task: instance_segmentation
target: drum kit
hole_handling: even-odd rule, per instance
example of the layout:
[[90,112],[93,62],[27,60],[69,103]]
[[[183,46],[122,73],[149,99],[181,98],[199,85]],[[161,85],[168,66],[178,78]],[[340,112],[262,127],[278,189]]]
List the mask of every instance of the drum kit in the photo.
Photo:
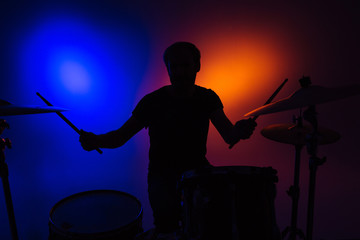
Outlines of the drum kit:
[[[270,167],[264,168],[247,166],[215,167],[208,169],[185,172],[179,185],[182,191],[183,199],[183,205],[182,234],[186,240],[205,239],[290,239],[294,240],[298,237],[308,240],[312,240],[316,171],[327,159],[317,157],[317,146],[333,143],[340,139],[340,134],[330,129],[319,127],[317,119],[316,105],[349,97],[360,94],[360,85],[353,85],[334,88],[329,88],[318,86],[312,86],[309,77],[302,77],[300,81],[301,88],[288,97],[272,103],[271,102],[287,80],[281,85],[264,105],[244,115],[255,119],[259,116],[294,109],[301,109],[301,114],[295,119],[294,124],[273,124],[262,129],[261,133],[264,137],[277,142],[293,145],[296,151],[294,173],[294,182],[287,192],[292,200],[292,206],[290,226],[280,232],[276,226],[274,206],[275,192],[275,184],[277,180],[276,171]],[[108,190],[94,190],[73,195],[58,202],[50,211],[49,226],[49,239],[55,240],[74,239],[135,239],[142,231],[142,208],[140,202],[134,197],[124,192]],[[300,152],[305,145],[309,156],[309,167],[310,175],[306,235],[297,227],[297,214],[299,195]],[[13,105],[6,101],[0,99],[0,116],[20,115],[44,113],[56,113],[79,134],[78,129],[60,113],[66,109],[55,107],[39,94],[37,94],[48,106]],[[1,153],[0,158],[0,175],[2,180],[12,239],[17,240],[18,237],[8,178],[8,167],[5,161],[5,148],[11,148],[11,140],[0,138]],[[4,120],[0,120],[0,135],[10,125]],[[95,217],[89,217],[88,211],[96,211]],[[304,120],[310,123],[305,125]]]

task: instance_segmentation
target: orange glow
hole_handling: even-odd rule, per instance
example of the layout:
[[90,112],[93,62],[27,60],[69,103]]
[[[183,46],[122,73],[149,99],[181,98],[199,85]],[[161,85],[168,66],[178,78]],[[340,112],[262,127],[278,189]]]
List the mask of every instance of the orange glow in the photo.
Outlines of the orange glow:
[[241,108],[238,103],[247,104],[255,98],[261,98],[265,102],[269,96],[263,94],[268,93],[267,89],[276,89],[276,82],[280,84],[285,76],[281,76],[281,69],[278,67],[284,63],[280,63],[280,54],[276,51],[278,43],[274,44],[274,41],[270,41],[262,36],[251,35],[247,37],[242,36],[241,38],[227,36],[223,38],[218,38],[202,46],[202,68],[198,75],[198,84],[212,89],[219,95],[227,109]]

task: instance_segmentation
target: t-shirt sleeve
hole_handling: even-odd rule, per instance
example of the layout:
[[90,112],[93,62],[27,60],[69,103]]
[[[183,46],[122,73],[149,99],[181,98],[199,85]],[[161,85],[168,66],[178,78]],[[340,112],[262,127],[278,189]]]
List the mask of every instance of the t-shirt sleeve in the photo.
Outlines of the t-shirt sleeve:
[[151,115],[150,102],[150,97],[151,96],[147,95],[143,97],[136,106],[132,113],[132,115],[146,127],[150,126],[149,125]]
[[207,100],[209,104],[208,107],[209,114],[213,113],[215,110],[222,109],[223,107],[223,105],[219,97],[213,90],[209,89],[208,96],[208,100]]

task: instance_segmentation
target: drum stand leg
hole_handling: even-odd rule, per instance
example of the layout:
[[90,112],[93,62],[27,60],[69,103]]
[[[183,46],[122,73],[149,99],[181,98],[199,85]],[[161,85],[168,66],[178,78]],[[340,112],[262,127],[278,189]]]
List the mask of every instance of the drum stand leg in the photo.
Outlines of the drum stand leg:
[[[5,154],[4,152],[6,147],[11,147],[11,143],[10,140],[0,138],[0,146],[1,150],[0,155],[0,177],[2,178],[4,193],[6,204],[7,209],[10,228],[13,240],[18,240],[17,227],[16,229],[15,217],[12,200],[11,196],[9,183],[8,176],[8,166],[5,161]],[[4,129],[4,125],[6,124],[4,120],[0,120],[0,135]]]
[[316,175],[317,167],[322,164],[326,161],[326,158],[318,159],[320,158],[314,157],[310,157],[309,166],[310,170],[309,191],[308,201],[307,222],[307,228],[306,239],[308,240],[312,240],[313,226],[314,205],[315,195],[315,189]]
[[311,105],[304,113],[304,119],[311,123],[313,130],[312,134],[308,136],[307,141],[307,151],[310,156],[309,161],[309,169],[310,171],[308,204],[307,221],[307,229],[306,240],[312,240],[313,227],[314,205],[315,193],[315,189],[316,175],[317,167],[321,165],[326,162],[326,157],[321,158],[317,157],[317,151],[318,143],[317,138],[318,134],[317,129],[318,131],[318,126],[315,107],[315,105]]
[[297,235],[302,239],[306,238],[305,237],[303,233],[300,229],[297,229],[297,217],[299,198],[299,184],[300,162],[300,155],[303,145],[296,145],[295,147],[296,151],[295,158],[294,179],[294,185],[290,187],[287,193],[292,199],[292,205],[291,222],[291,226],[287,227],[282,233],[282,239],[285,239],[286,236],[289,232],[289,238],[287,239],[294,240],[295,240]]

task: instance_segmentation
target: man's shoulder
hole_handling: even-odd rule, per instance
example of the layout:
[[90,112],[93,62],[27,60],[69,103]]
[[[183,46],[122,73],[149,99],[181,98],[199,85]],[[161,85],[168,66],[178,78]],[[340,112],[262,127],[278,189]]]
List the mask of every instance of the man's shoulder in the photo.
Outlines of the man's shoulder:
[[199,101],[205,102],[206,104],[206,105],[218,107],[223,107],[222,103],[219,97],[212,89],[199,86],[197,86],[197,93],[198,99],[202,99]]
[[143,116],[145,112],[145,116],[146,115],[153,110],[153,106],[155,106],[159,104],[160,103],[164,102],[164,97],[166,97],[167,91],[167,85],[156,90],[145,95],[138,103],[133,111],[133,114],[137,116],[139,118],[146,118]]
[[217,95],[212,89],[203,87],[201,86],[196,85],[196,91],[198,94],[205,95]]
[[154,99],[163,97],[164,96],[168,93],[169,86],[168,85],[166,86],[160,87],[160,88],[149,93],[144,96],[144,98],[150,99]]

